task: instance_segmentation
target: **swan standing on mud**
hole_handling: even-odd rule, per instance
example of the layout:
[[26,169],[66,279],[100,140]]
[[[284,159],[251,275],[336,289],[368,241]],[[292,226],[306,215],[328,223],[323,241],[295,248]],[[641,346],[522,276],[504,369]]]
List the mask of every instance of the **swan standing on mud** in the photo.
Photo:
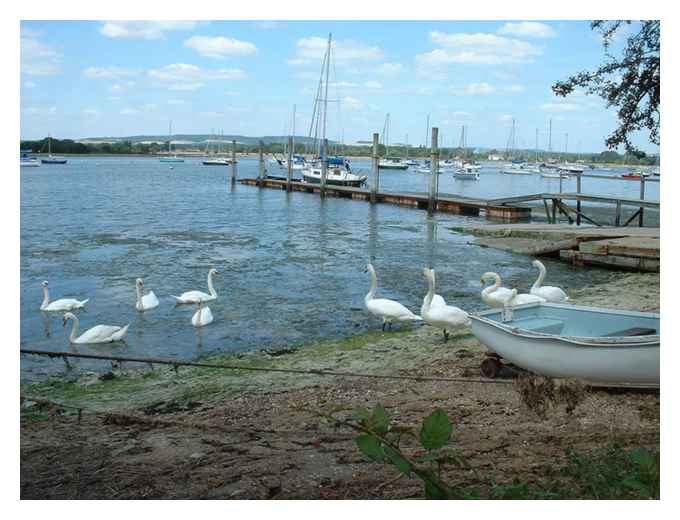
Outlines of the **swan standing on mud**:
[[546,276],[546,269],[542,262],[535,260],[531,264],[539,269],[539,276],[531,288],[530,293],[543,298],[549,302],[554,303],[562,303],[567,301],[568,297],[564,290],[558,287],[552,286],[541,286]]
[[384,330],[387,324],[391,330],[392,321],[422,321],[421,317],[416,315],[400,303],[393,300],[381,298],[379,299],[374,298],[377,288],[377,276],[371,263],[367,264],[365,272],[368,271],[371,276],[371,285],[369,291],[365,297],[365,305],[368,312],[383,319],[382,330]]
[[44,297],[39,310],[48,312],[57,311],[68,311],[83,308],[90,299],[87,299],[80,301],[73,299],[59,299],[49,303],[49,296],[48,281],[43,281],[41,285],[43,289]]
[[139,311],[144,311],[153,309],[159,306],[159,301],[153,291],[149,291],[146,295],[143,295],[144,281],[140,278],[136,278],[136,291],[137,295],[136,308]]
[[220,274],[215,268],[211,268],[208,273],[207,282],[209,294],[204,292],[195,290],[182,293],[180,296],[171,296],[176,299],[178,304],[186,304],[204,302],[216,300],[218,296],[214,288],[212,278]]
[[491,278],[495,281],[492,285],[482,290],[481,295],[482,300],[489,306],[503,308],[507,301],[514,297],[517,293],[509,289],[501,286],[501,278],[497,273],[491,272],[485,272],[481,278],[481,284],[483,285]]
[[423,271],[428,283],[428,291],[423,306],[422,315],[422,319],[428,324],[443,330],[445,341],[447,341],[449,336],[448,331],[453,330],[467,326],[471,323],[468,313],[458,307],[442,304],[435,306],[433,304],[435,293],[435,273],[433,269],[424,268]]
[[70,343],[80,344],[108,343],[122,340],[128,330],[129,324],[123,327],[118,326],[98,325],[91,328],[86,331],[78,337],[76,336],[79,323],[78,318],[73,314],[68,312],[63,315],[63,326],[65,327],[69,320],[73,320],[74,322],[69,339]]

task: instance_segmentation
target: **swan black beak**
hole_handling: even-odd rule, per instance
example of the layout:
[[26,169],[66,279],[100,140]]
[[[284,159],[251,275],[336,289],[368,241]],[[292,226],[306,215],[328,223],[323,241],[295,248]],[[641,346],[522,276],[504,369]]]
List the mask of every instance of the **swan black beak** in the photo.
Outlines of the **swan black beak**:
[[67,321],[64,317],[62,320],[62,325],[64,328],[67,324]]

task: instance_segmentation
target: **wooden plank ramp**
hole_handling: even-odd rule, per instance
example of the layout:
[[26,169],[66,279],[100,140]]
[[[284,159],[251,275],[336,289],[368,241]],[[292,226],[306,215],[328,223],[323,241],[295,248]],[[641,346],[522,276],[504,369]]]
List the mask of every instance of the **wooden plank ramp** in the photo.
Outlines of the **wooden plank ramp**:
[[595,265],[612,268],[639,271],[660,272],[660,235],[659,228],[587,227],[562,224],[506,224],[504,225],[469,225],[450,228],[454,231],[476,236],[472,243],[484,247],[490,247],[532,256],[553,255],[577,265]]

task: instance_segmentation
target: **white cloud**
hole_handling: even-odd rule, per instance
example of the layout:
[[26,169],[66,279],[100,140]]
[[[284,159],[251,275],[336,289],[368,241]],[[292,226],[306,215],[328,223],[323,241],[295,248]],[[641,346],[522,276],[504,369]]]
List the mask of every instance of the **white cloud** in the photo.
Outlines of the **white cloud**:
[[137,84],[133,81],[125,81],[127,82],[123,82],[115,83],[109,87],[109,92],[120,93],[126,91],[135,86]]
[[468,95],[472,96],[479,95],[488,95],[493,93],[497,90],[495,87],[485,82],[481,82],[477,83],[471,83],[464,87],[453,87],[450,92],[454,95]]
[[25,81],[23,84],[24,88],[31,89],[36,87],[37,86],[36,83],[35,83],[31,81]]
[[99,111],[97,109],[93,109],[92,108],[88,109],[84,109],[83,111],[83,114],[87,116],[94,117],[99,115]]
[[134,115],[139,113],[139,110],[132,108],[124,108],[120,110],[120,114],[123,115]]
[[380,65],[375,68],[375,72],[378,74],[387,76],[390,75],[395,75],[401,72],[403,68],[402,64],[398,63],[391,63],[387,62]]
[[538,22],[526,22],[508,23],[504,24],[498,32],[502,34],[519,37],[536,38],[548,38],[555,37],[557,34],[553,28],[546,24]]
[[383,87],[382,83],[375,81],[369,81],[365,82],[365,87],[371,89],[382,89]]
[[499,116],[498,121],[498,122],[503,123],[508,123],[512,121],[513,120],[513,116],[508,114],[503,115]]
[[169,89],[188,91],[200,89],[206,81],[217,80],[240,80],[246,77],[245,73],[239,69],[224,69],[206,70],[192,64],[177,63],[172,64],[156,69],[152,69],[147,72],[149,79],[163,83],[170,83]]
[[[375,46],[369,46],[353,40],[337,40],[332,42],[332,57],[338,63],[344,64],[354,61],[376,61],[382,59],[383,53],[379,47]],[[296,46],[296,55],[292,58],[285,60],[290,65],[295,65],[320,64],[325,52],[327,48],[327,38],[315,37],[302,38],[298,40]]]
[[492,65],[499,65],[524,63],[543,53],[539,48],[528,42],[487,33],[444,33],[432,30],[429,34],[431,40],[440,47],[430,52],[417,55],[416,62],[420,69],[436,69],[448,64],[461,63]]
[[53,107],[27,107],[22,110],[26,115],[37,116],[49,116],[53,115],[57,113],[56,107],[52,106]]
[[101,67],[89,67],[82,72],[82,75],[90,79],[118,79],[135,75],[137,72],[133,70],[115,66],[105,66]]
[[104,23],[99,30],[101,34],[110,38],[154,40],[165,38],[164,33],[170,31],[182,31],[193,30],[198,24],[198,22],[190,21],[109,21]]
[[184,42],[184,46],[197,51],[200,55],[211,58],[222,59],[228,56],[243,56],[255,54],[258,48],[252,43],[231,38],[223,37],[192,36]]
[[364,102],[356,98],[347,96],[342,99],[342,103],[343,107],[345,107],[350,110],[356,110],[364,108],[366,106]]
[[539,106],[540,110],[548,112],[568,112],[577,111],[582,108],[577,104],[571,103],[561,103],[546,103]]
[[[20,41],[21,65],[21,73],[29,75],[47,76],[59,74],[60,70],[61,53],[55,50],[48,45],[43,43],[34,37],[28,37],[22,34]],[[24,29],[21,33],[27,33]]]
[[167,104],[176,106],[185,105],[186,103],[184,100],[180,99],[169,99],[167,102]]

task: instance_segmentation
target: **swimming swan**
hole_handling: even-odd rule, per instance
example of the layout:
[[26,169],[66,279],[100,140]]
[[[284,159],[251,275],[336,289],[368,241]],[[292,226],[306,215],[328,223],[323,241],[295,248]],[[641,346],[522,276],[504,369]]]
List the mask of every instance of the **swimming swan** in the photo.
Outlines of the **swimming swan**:
[[506,301],[513,297],[512,290],[500,286],[501,284],[501,278],[497,273],[491,272],[487,272],[482,275],[481,280],[482,285],[491,278],[494,278],[494,283],[490,286],[482,290],[481,295],[482,300],[488,305],[492,307],[503,307]]
[[414,314],[408,309],[400,303],[393,300],[383,298],[379,299],[374,298],[377,288],[377,277],[373,266],[369,263],[366,267],[366,271],[370,272],[371,278],[371,285],[369,291],[365,297],[365,305],[368,312],[383,319],[382,330],[384,331],[387,324],[390,328],[393,321],[422,321],[421,317]]
[[535,260],[531,264],[539,269],[539,277],[534,283],[530,290],[531,294],[544,298],[547,302],[558,303],[566,302],[568,298],[567,294],[561,288],[553,286],[541,286],[546,276],[546,269],[542,262]]
[[104,325],[98,325],[89,329],[78,337],[76,337],[79,321],[74,314],[67,312],[62,319],[64,328],[69,320],[73,320],[74,322],[69,339],[70,343],[84,344],[103,343],[113,342],[122,340],[128,330],[129,324],[123,327]]
[[44,298],[40,307],[40,311],[46,311],[50,312],[55,311],[66,311],[83,308],[90,299],[87,299],[80,301],[73,299],[59,299],[50,303],[49,298],[48,281],[43,281],[41,285],[43,289]]
[[207,281],[209,294],[201,291],[190,291],[182,293],[180,296],[171,296],[176,299],[178,304],[184,304],[204,302],[216,300],[218,296],[213,286],[212,279],[215,276],[219,275],[219,273],[215,268],[209,269]]
[[425,297],[424,309],[422,312],[422,319],[428,324],[443,330],[445,341],[447,341],[449,336],[448,331],[453,330],[470,325],[471,321],[467,312],[457,307],[444,304],[436,306],[432,305],[435,294],[435,273],[433,269],[424,268],[423,271],[428,283],[428,292]]
[[192,317],[191,321],[193,326],[197,327],[201,327],[209,324],[213,322],[213,316],[210,307],[203,307],[202,302],[199,302],[197,311]]
[[140,278],[136,278],[136,295],[137,293],[136,309],[139,311],[143,311],[150,310],[159,306],[159,301],[153,291],[149,291],[146,295],[143,295],[144,281]]

